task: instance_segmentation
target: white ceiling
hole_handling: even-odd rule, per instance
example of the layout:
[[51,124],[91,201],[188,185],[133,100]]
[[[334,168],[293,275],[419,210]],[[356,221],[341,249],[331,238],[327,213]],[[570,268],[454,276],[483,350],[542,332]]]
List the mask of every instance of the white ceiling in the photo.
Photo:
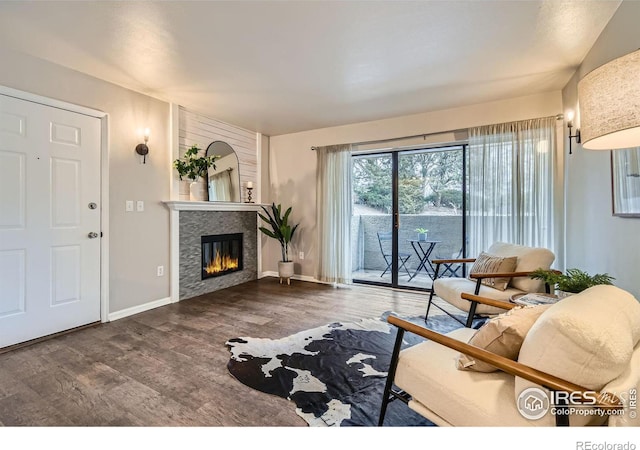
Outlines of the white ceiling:
[[0,1],[0,44],[148,94],[249,129],[273,135],[423,112],[562,89],[616,10],[621,1],[389,1],[69,1]]

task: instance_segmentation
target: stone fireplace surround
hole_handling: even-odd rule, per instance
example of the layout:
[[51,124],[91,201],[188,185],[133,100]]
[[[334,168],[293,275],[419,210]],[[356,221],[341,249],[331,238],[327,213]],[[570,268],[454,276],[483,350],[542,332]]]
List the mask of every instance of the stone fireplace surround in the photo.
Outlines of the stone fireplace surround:
[[[178,201],[164,202],[171,210],[171,281],[172,301],[182,300],[212,292],[256,279],[259,271],[258,220],[257,212],[261,205],[257,204]],[[201,280],[201,236],[231,233],[243,233],[243,270],[212,278]]]

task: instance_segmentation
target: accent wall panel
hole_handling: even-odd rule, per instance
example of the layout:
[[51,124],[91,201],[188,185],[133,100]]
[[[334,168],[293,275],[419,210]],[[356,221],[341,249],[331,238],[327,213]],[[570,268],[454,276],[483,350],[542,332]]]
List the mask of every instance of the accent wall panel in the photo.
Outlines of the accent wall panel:
[[[182,157],[187,149],[194,145],[204,150],[213,142],[218,140],[226,142],[232,146],[238,156],[241,188],[241,198],[243,202],[246,194],[244,187],[247,181],[257,182],[257,149],[256,132],[223,122],[188,110],[179,106],[179,143],[180,157]],[[183,181],[180,185],[180,200],[189,200],[189,181]]]

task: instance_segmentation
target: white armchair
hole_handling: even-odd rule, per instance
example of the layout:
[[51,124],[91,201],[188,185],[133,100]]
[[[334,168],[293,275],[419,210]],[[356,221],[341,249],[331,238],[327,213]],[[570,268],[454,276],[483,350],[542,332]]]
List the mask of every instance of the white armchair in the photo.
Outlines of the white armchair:
[[[487,250],[486,255],[502,258],[506,261],[501,267],[509,266],[513,269],[500,272],[492,271],[488,273],[475,271],[476,264],[472,268],[468,278],[458,277],[438,277],[441,265],[456,263],[478,263],[476,258],[458,259],[435,259],[431,261],[436,265],[433,285],[429,298],[425,318],[427,322],[431,306],[436,306],[460,322],[460,320],[433,301],[434,295],[463,311],[468,313],[466,321],[461,321],[466,327],[470,328],[476,315],[489,316],[496,315],[503,311],[500,307],[483,304],[477,304],[464,299],[460,294],[467,293],[477,295],[506,303],[515,294],[529,292],[543,292],[548,289],[543,282],[529,277],[533,271],[540,268],[549,269],[555,258],[555,254],[546,248],[531,247],[500,242],[496,242]],[[498,283],[489,283],[488,280],[498,280],[505,280],[501,287]]]
[[[584,426],[589,425],[640,426],[632,400],[640,388],[640,303],[629,293],[615,286],[596,286],[546,307],[524,327],[522,338],[512,357],[498,355],[491,344],[483,347],[468,342],[483,330],[461,328],[444,335],[392,316],[387,321],[398,328],[379,419],[379,426],[383,425],[388,401],[399,399],[438,426],[546,426],[561,425]],[[534,387],[548,397],[548,402],[540,417],[533,418],[522,412],[523,393]],[[581,413],[563,407],[554,412],[553,407],[564,406],[563,396],[548,396],[551,391],[572,393],[573,399],[583,399],[585,412]],[[416,333],[429,340],[401,351],[404,332]],[[470,370],[459,363],[467,358],[494,366],[495,371]],[[496,301],[464,293],[465,300],[496,305]],[[507,316],[512,314],[500,315],[490,320],[493,324]]]

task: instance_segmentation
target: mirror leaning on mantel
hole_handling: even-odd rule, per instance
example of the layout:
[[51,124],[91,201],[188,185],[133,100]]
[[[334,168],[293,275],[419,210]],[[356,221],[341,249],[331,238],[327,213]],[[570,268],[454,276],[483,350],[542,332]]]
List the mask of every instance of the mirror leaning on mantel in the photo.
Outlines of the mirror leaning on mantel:
[[240,202],[240,183],[238,158],[232,147],[227,143],[223,141],[214,141],[206,148],[206,156],[217,155],[220,157],[215,161],[216,170],[212,167],[208,169],[207,186],[208,187],[209,201],[230,202]]

